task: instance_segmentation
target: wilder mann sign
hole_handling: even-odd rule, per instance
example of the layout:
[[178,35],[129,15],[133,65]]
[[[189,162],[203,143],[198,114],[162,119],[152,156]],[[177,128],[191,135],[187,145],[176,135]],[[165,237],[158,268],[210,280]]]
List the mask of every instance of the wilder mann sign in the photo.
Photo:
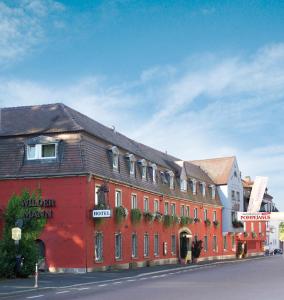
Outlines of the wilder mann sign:
[[[22,207],[27,209],[24,213],[24,218],[28,219],[33,218],[43,218],[41,217],[48,218],[52,218],[53,216],[53,211],[49,208],[55,207],[56,202],[52,199],[41,199],[37,200],[33,199],[29,199],[27,200],[23,200],[22,203]],[[28,210],[28,208],[32,208],[34,207],[39,207],[44,208],[43,210],[39,211]],[[50,209],[45,209],[48,208]]]

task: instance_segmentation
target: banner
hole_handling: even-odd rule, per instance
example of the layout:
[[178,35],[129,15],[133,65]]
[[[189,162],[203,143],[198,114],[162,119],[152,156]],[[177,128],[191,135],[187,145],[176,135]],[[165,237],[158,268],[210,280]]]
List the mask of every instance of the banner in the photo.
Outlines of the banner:
[[272,220],[284,221],[284,212],[260,212],[256,213],[242,212],[237,212],[237,217],[238,221],[264,221],[266,222]]
[[256,176],[252,189],[251,193],[248,207],[247,211],[253,213],[255,213],[259,211],[266,187],[267,187],[268,177],[264,177]]

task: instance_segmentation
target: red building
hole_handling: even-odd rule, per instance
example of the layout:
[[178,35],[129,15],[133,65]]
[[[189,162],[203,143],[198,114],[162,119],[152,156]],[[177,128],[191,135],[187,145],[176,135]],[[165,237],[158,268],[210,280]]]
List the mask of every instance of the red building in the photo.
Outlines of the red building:
[[[36,204],[41,206],[48,221],[38,241],[45,259],[46,267],[51,271],[85,271],[112,267],[123,268],[148,265],[174,263],[190,258],[192,240],[202,240],[204,245],[199,260],[224,258],[222,231],[222,206],[214,182],[200,167],[134,141],[115,131],[62,104],[47,105],[1,109],[0,140],[0,208],[3,213],[10,197],[15,193],[20,193],[23,189],[34,190],[40,188],[42,193],[42,202]],[[103,208],[113,213],[109,218],[93,218],[93,209]],[[142,213],[142,220],[138,220],[138,213]],[[120,212],[121,221],[117,221]]]

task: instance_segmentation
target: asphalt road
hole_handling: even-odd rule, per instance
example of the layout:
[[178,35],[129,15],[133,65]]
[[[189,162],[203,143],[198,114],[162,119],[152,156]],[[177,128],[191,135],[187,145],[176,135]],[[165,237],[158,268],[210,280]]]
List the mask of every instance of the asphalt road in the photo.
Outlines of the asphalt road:
[[88,282],[79,284],[37,291],[10,297],[6,299],[38,299],[42,300],[55,299],[87,299],[106,300],[113,299],[120,300],[133,299],[137,300],[144,299],[150,300],[169,299],[173,300],[184,299],[237,300],[257,300],[284,299],[284,260],[283,255],[259,259],[204,266],[193,269],[187,268],[173,269],[166,271],[145,274],[143,273],[120,277],[95,283]]

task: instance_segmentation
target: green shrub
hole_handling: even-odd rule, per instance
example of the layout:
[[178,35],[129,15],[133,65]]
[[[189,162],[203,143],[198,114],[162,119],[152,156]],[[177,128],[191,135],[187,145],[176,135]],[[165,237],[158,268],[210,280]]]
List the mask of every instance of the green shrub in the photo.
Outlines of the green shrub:
[[142,217],[142,213],[141,213],[140,209],[136,208],[135,209],[131,209],[131,220],[133,224],[136,224],[140,222]]
[[120,224],[126,217],[127,216],[127,212],[125,208],[122,206],[118,206],[120,207],[115,207],[115,219],[116,223]]
[[152,222],[153,221],[155,216],[150,212],[144,212],[143,214],[145,221],[150,222]]
[[164,222],[164,226],[166,227],[170,227],[173,223],[172,216],[168,215],[164,215],[163,222]]

